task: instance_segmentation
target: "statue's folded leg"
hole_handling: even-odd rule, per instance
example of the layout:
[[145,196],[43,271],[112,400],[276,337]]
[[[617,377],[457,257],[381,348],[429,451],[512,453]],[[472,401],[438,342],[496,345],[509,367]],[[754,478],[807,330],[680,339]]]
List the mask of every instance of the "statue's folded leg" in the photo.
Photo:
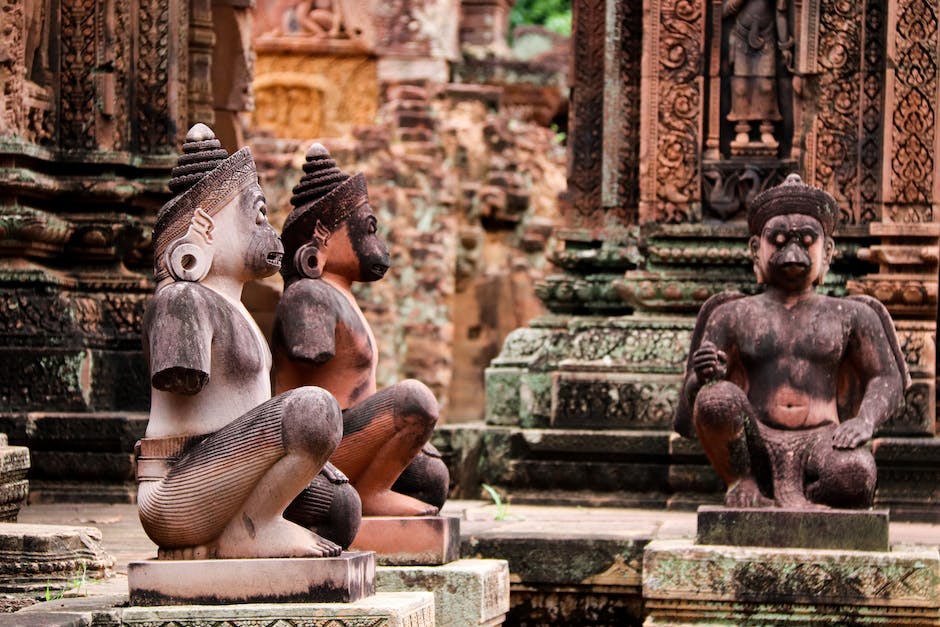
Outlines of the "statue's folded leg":
[[288,520],[312,530],[319,535],[332,541],[344,548],[348,548],[356,536],[361,520],[361,503],[359,495],[346,476],[337,469],[331,463],[327,463],[310,484],[293,500],[284,513],[284,517]]
[[442,507],[448,496],[449,488],[449,471],[442,459],[439,451],[431,443],[425,443],[420,452],[401,474],[391,488],[395,491],[410,496],[439,508]]
[[741,388],[726,380],[704,386],[697,394],[693,410],[693,420],[700,443],[711,463],[728,488],[725,501],[728,506],[746,507],[753,506],[768,506],[774,503],[762,494],[754,470],[763,461],[755,446],[759,439],[755,427],[757,419],[752,406]]
[[865,447],[845,450],[833,448],[830,428],[825,436],[819,438],[807,451],[805,466],[806,495],[814,502],[834,507],[849,508],[866,508],[872,506],[876,484],[877,470],[874,458],[870,450]]
[[165,477],[141,477],[138,495],[140,519],[147,533],[163,549],[200,548],[195,552],[210,557],[233,557],[335,554],[339,548],[312,533],[281,518],[284,509],[320,469],[339,442],[341,414],[334,398],[320,388],[304,387],[282,394],[258,406],[216,432],[206,436],[167,460]]
[[330,461],[348,476],[362,498],[362,515],[430,515],[437,513],[437,507],[391,490],[393,484],[421,450],[430,437],[438,417],[437,401],[425,385],[413,380],[407,380],[378,392],[367,399],[343,412],[344,432],[342,442]]

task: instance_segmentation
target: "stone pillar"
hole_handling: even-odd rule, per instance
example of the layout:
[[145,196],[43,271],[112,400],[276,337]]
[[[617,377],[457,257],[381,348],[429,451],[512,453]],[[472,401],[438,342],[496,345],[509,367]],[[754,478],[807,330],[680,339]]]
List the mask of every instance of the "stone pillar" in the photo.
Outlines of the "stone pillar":
[[[14,444],[31,446],[33,496],[40,499],[50,491],[75,498],[88,497],[68,482],[98,481],[95,498],[133,498],[132,446],[141,431],[149,404],[148,374],[140,343],[140,323],[146,300],[152,292],[150,233],[157,211],[167,196],[166,180],[175,162],[178,138],[204,101],[212,86],[201,79],[190,81],[201,50],[211,54],[211,13],[192,14],[188,0],[147,0],[130,4],[105,0],[29,0],[6,3],[4,26],[13,45],[0,63],[0,307],[0,427]],[[188,26],[195,19],[209,20],[209,39],[198,37]]]

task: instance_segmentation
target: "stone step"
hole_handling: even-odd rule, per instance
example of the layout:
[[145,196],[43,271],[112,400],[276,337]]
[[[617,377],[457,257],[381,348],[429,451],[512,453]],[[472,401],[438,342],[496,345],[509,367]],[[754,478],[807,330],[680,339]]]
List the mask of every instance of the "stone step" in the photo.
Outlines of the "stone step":
[[[488,498],[479,485],[486,482],[518,502],[549,504],[592,504],[600,502],[619,506],[694,509],[697,505],[722,502],[724,486],[708,462],[698,443],[665,430],[530,429],[468,423],[438,426],[433,440],[450,468],[456,494],[465,498]],[[916,437],[877,438],[872,445],[879,470],[875,506],[890,509],[892,520],[940,522],[940,438]]]

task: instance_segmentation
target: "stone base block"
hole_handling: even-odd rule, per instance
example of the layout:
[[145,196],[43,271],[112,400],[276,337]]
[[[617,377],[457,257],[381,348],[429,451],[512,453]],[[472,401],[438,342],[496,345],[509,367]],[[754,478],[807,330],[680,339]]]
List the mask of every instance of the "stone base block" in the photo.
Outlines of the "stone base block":
[[123,610],[121,624],[126,627],[203,627],[207,625],[223,625],[227,627],[290,626],[317,627],[435,627],[435,613],[433,595],[427,592],[377,594],[351,603],[295,603],[160,607],[131,607]]
[[644,624],[648,627],[688,625],[816,625],[820,624],[937,625],[940,620],[940,554],[936,547],[896,547],[889,552],[740,547],[695,545],[689,540],[652,541],[645,549],[643,571],[643,594],[648,617]]
[[352,550],[367,551],[375,551],[378,564],[394,566],[442,565],[458,559],[460,555],[460,542],[459,519],[454,517],[428,516],[426,517],[364,517],[357,535],[351,546]]
[[82,527],[9,523],[0,525],[0,592],[22,592],[56,590],[77,579],[90,579],[110,576],[110,570],[114,563],[114,558],[103,550],[101,543],[101,532],[93,527]]
[[697,543],[704,545],[728,545],[735,546],[808,548],[871,551],[888,551],[889,522],[887,510],[864,511],[856,510],[826,510],[810,511],[803,509],[765,508],[733,508],[709,506],[698,507]]
[[375,560],[372,552],[348,551],[334,558],[231,559],[130,562],[128,569],[128,584],[131,604],[137,606],[194,605],[218,605],[240,603],[349,603],[374,594]]
[[15,522],[22,506],[26,501],[28,490],[27,473],[30,467],[30,457],[28,448],[24,447],[7,445],[7,435],[0,433],[0,522]]
[[502,625],[509,608],[510,583],[508,561],[496,559],[463,559],[441,566],[378,567],[376,575],[376,589],[383,592],[431,590],[434,594],[438,627],[459,627]]

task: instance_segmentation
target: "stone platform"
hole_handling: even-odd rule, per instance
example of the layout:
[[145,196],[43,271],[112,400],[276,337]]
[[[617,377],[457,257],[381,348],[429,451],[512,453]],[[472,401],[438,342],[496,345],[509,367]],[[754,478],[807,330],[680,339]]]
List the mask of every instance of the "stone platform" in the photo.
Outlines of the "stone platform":
[[646,546],[643,562],[643,596],[647,614],[644,627],[671,627],[701,625],[799,625],[840,624],[936,626],[940,621],[940,555],[936,547],[896,547],[890,552],[753,547],[709,546],[695,544],[690,540],[657,540]]
[[370,516],[362,519],[359,531],[350,548],[354,550],[375,552],[377,563],[386,566],[430,566],[446,564],[460,558],[460,522],[458,518],[445,516],[391,517]]
[[[552,625],[596,625],[639,626],[644,621],[643,578],[644,549],[653,541],[694,540],[696,533],[696,512],[608,507],[575,507],[522,505],[510,494],[510,505],[497,508],[492,502],[451,500],[444,505],[444,515],[460,516],[463,557],[499,559],[509,561],[511,595],[505,624]],[[141,530],[135,506],[126,504],[84,503],[31,504],[24,508],[19,520],[32,523],[60,522],[75,525],[93,524],[102,531],[104,545],[115,558],[114,576],[110,580],[91,582],[80,591],[65,590],[65,594],[87,593],[86,602],[101,605],[109,594],[127,595],[126,564],[156,555],[156,547]],[[895,551],[912,544],[927,545],[936,550],[940,542],[940,525],[890,520],[890,544]],[[63,589],[57,585],[53,590],[58,595]]]
[[203,627],[207,625],[223,625],[227,627],[251,627],[266,626],[291,627],[435,627],[435,615],[433,596],[430,592],[408,592],[404,593],[380,593],[352,603],[291,603],[224,605],[208,606],[200,605],[144,607],[126,607],[127,596],[110,597],[107,604],[96,606],[84,598],[67,599],[34,605],[14,614],[0,615],[0,627]]
[[35,524],[3,523],[0,527],[0,592],[43,592],[75,580],[93,580],[109,576],[115,559],[105,551],[101,545],[102,533],[95,527]]
[[374,594],[375,558],[372,552],[348,551],[337,557],[313,558],[174,560],[156,560],[130,563],[128,567],[128,583],[131,604],[137,606],[194,605],[222,605],[240,603],[349,603]]
[[378,567],[376,574],[376,589],[383,592],[428,590],[434,592],[437,627],[457,627],[494,626],[503,624],[510,605],[510,576],[508,563],[504,560],[492,559],[462,559],[440,566],[418,566]]
[[703,545],[725,545],[763,547],[856,550],[865,551],[887,551],[889,547],[889,522],[887,510],[815,510],[780,508],[733,508],[710,506],[703,506],[698,509],[697,543]]

